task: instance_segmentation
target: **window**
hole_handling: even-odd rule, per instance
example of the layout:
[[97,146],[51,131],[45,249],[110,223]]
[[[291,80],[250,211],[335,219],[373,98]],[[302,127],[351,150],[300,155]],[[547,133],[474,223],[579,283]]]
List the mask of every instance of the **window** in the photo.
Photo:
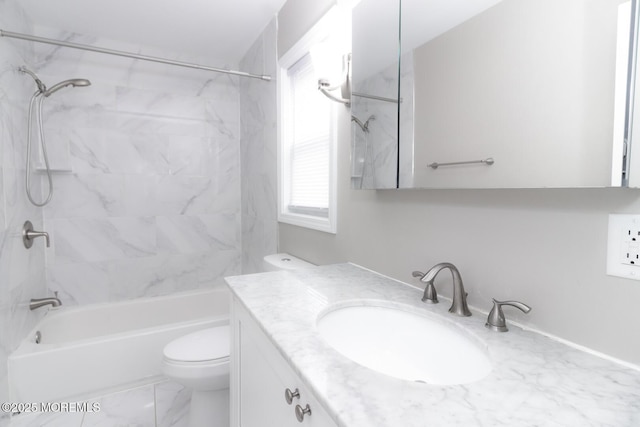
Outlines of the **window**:
[[330,27],[331,11],[319,24],[281,58],[278,82],[280,86],[279,97],[280,120],[279,131],[279,198],[278,221],[332,233],[336,233],[336,163],[335,148],[336,142],[335,121],[338,108],[346,108],[342,105],[332,102],[317,89],[318,79],[309,52],[311,47],[326,40],[328,32],[322,31]]

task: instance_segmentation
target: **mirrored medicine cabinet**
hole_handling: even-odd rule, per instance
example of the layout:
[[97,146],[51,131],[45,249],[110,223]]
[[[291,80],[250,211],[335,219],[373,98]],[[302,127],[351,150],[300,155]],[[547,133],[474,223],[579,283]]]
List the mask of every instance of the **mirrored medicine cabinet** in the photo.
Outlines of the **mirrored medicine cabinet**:
[[352,17],[351,180],[353,188],[372,189],[399,188],[537,188],[640,187],[640,177],[636,177],[631,151],[633,112],[640,113],[634,107],[636,0],[363,0],[354,7]]

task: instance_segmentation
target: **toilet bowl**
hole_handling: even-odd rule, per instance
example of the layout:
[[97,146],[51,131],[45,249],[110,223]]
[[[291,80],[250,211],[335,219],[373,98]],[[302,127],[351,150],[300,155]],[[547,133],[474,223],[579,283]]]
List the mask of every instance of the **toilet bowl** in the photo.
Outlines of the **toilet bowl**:
[[[192,394],[189,415],[189,427],[229,427],[229,374],[230,334],[229,325],[206,329],[188,334],[171,342],[165,346],[163,353],[162,371],[166,377],[192,390]],[[264,256],[263,271],[287,270],[310,267],[314,265],[285,253]]]
[[163,352],[162,371],[166,377],[192,390],[189,414],[189,427],[229,427],[229,369],[230,337],[229,326],[225,325],[194,332],[177,339],[166,345]]

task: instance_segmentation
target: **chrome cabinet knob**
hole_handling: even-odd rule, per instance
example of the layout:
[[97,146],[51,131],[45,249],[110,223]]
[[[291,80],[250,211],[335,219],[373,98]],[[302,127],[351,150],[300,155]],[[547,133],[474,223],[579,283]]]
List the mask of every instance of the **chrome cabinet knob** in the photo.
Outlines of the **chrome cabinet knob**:
[[531,307],[523,303],[516,301],[498,301],[494,299],[493,300],[494,305],[488,316],[485,326],[490,329],[500,332],[504,332],[508,331],[504,314],[502,310],[502,306],[504,305],[516,307],[525,313],[529,313],[531,311]]
[[292,392],[288,387],[285,391],[285,399],[287,403],[287,404],[291,405],[293,401],[294,398],[300,398],[300,394],[298,389],[297,388]]
[[307,415],[311,416],[311,409],[309,405],[307,404],[304,409],[301,405],[296,405],[295,410],[296,417],[299,422],[303,422],[304,420],[305,415]]

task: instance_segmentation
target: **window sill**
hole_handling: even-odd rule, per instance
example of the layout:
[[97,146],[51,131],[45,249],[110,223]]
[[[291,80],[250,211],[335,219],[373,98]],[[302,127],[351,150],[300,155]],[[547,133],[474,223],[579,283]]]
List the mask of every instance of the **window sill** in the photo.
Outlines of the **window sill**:
[[336,234],[335,220],[333,221],[329,218],[323,218],[306,215],[287,213],[280,213],[278,220],[281,223],[289,224],[307,228],[332,234]]

